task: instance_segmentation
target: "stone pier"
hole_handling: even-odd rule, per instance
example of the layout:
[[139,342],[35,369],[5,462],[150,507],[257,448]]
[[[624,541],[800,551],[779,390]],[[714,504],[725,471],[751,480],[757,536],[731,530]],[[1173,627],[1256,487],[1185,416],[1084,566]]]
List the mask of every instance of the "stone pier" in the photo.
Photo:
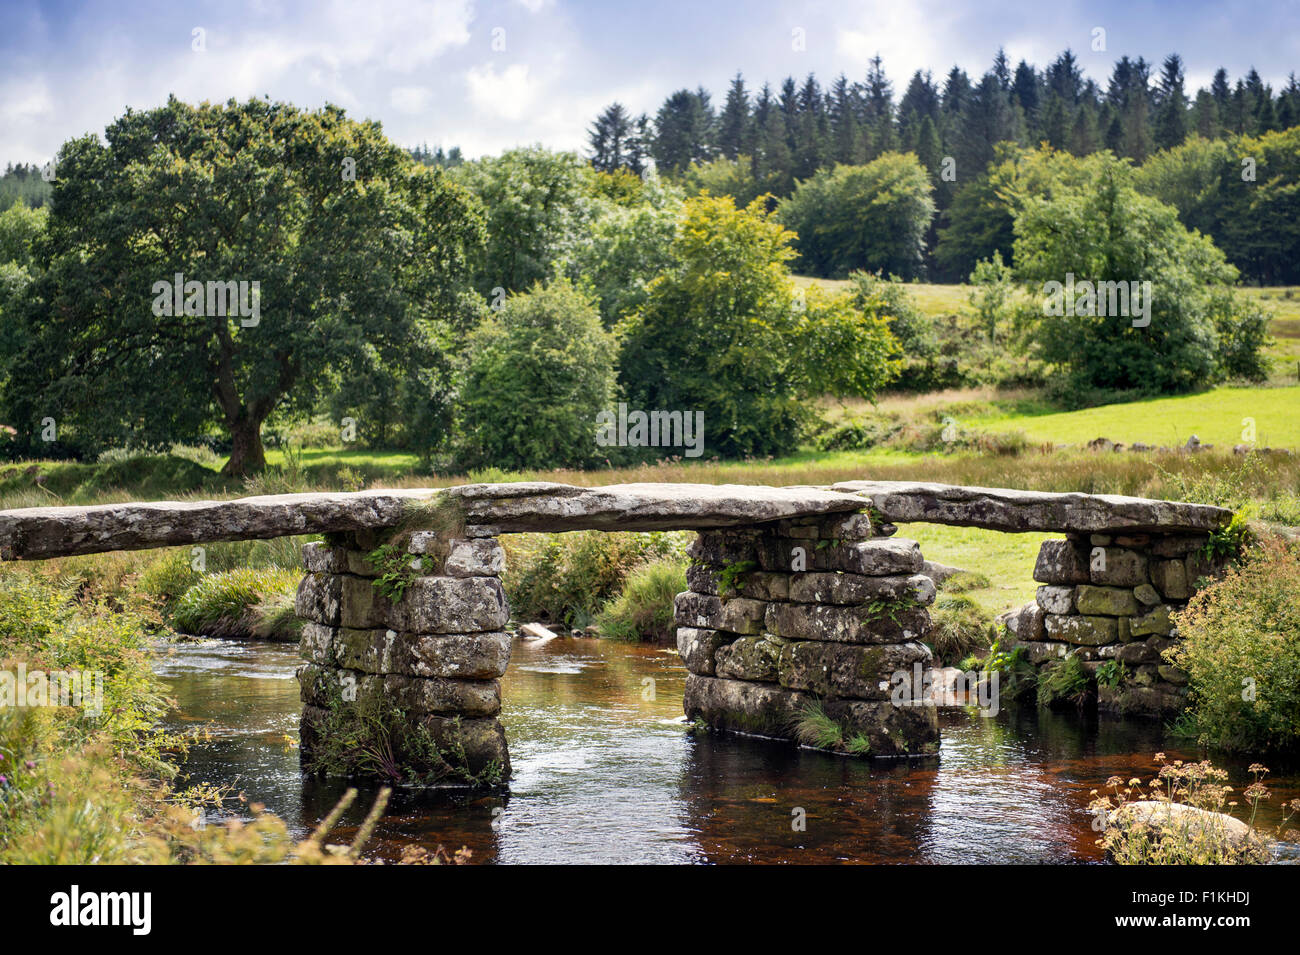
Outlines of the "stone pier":
[[1224,562],[1208,556],[1209,534],[1073,534],[1064,539],[1044,541],[1032,576],[1041,583],[1034,602],[1004,616],[1003,621],[1034,666],[1050,666],[1074,655],[1097,682],[1098,709],[1111,712],[1174,715],[1186,704],[1188,674],[1166,662],[1162,654],[1179,638],[1173,615],[1184,608],[1201,581],[1215,577],[1223,571]]
[[[305,621],[300,650],[307,662],[299,671],[302,700],[302,753],[305,766],[317,765],[323,734],[348,735],[348,721],[366,719],[372,727],[383,723],[393,765],[430,783],[493,785],[509,779],[510,765],[505,735],[497,719],[501,703],[500,680],[509,662],[513,640],[504,629],[509,615],[500,579],[505,557],[496,539],[442,538],[430,531],[398,536],[378,568],[368,557],[383,541],[374,531],[329,534],[326,542],[304,546],[305,575],[296,594],[295,613]],[[382,570],[405,583],[399,596],[380,579]]]
[[[928,665],[932,654],[923,642],[931,624],[927,609],[937,592],[931,579],[919,573],[923,562],[917,542],[883,536],[894,528],[874,528],[867,514],[788,520],[760,527],[702,532],[689,549],[688,591],[677,596],[675,609],[679,652],[689,672],[683,705],[688,719],[700,720],[713,729],[790,740],[838,752],[877,757],[935,753],[939,739],[936,710],[931,706],[898,705],[891,699],[892,675]],[[799,729],[812,713],[822,717],[823,737],[815,741]]]

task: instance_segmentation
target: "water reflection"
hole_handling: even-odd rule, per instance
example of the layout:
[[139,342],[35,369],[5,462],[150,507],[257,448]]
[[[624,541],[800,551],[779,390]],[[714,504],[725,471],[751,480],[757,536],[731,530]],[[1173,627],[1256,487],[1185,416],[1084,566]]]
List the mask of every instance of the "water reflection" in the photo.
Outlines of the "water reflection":
[[[471,848],[474,862],[742,862],[1030,863],[1098,860],[1087,802],[1110,775],[1150,777],[1152,752],[1195,759],[1197,754],[1171,746],[1158,723],[1006,709],[990,720],[964,710],[945,711],[940,757],[891,763],[869,763],[795,749],[787,744],[708,734],[693,737],[680,717],[684,674],[674,651],[594,640],[560,639],[541,645],[518,642],[503,687],[503,714],[516,774],[508,796],[474,796],[404,790],[396,792],[369,848],[379,858],[396,859],[405,844]],[[211,739],[194,746],[184,768],[196,782],[230,783],[281,816],[296,834],[306,834],[333,806],[347,784],[301,776],[296,747],[298,712],[295,650],[279,645],[201,641],[175,647],[157,664],[179,705],[171,717],[174,727],[208,726]],[[1297,795],[1295,769],[1270,782],[1278,794],[1263,815],[1275,821],[1279,800]],[[346,838],[365,815],[374,789],[362,793],[334,837]],[[1236,765],[1235,784],[1244,778],[1244,765]]]

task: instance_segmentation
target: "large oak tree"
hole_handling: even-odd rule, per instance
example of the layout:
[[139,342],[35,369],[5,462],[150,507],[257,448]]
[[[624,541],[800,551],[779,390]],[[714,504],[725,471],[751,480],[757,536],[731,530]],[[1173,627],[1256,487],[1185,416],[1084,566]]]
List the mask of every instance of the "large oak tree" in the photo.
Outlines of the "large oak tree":
[[[466,251],[483,240],[478,203],[439,169],[421,166],[385,137],[377,123],[350,121],[338,107],[309,111],[263,100],[192,106],[172,98],[163,108],[127,113],[108,127],[103,141],[93,134],[66,143],[60,154],[41,275],[22,318],[26,347],[15,363],[3,402],[9,420],[32,450],[47,416],[84,451],[111,446],[161,447],[224,428],[232,442],[225,474],[246,474],[265,466],[260,429],[272,412],[310,409],[331,376],[368,369],[420,372],[447,366],[444,353],[476,311],[464,280]],[[187,281],[260,283],[259,320],[219,315],[155,314],[153,287],[180,272]],[[414,398],[442,408],[451,389],[445,376],[425,374],[428,392]]]

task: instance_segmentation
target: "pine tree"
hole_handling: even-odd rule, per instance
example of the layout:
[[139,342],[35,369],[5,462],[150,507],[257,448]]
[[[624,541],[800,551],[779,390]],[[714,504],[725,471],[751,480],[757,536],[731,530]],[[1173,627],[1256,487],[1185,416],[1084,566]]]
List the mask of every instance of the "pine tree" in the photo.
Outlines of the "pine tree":
[[858,96],[855,88],[844,75],[840,74],[832,88],[829,107],[832,140],[831,155],[833,162],[841,164],[856,164],[861,157],[860,149],[861,143]]
[[872,145],[867,158],[874,158],[882,153],[895,148],[895,139],[892,86],[887,77],[883,67],[881,58],[878,54],[870,61],[864,92],[867,122],[871,132]]
[[1069,147],[1072,122],[1070,112],[1058,91],[1054,88],[1048,91],[1045,105],[1042,111],[1041,138],[1054,148],[1063,150]]
[[918,128],[914,152],[933,178],[940,174],[940,168],[942,160],[942,148],[935,122],[929,115],[922,117]]
[[755,119],[756,141],[752,163],[754,178],[762,190],[770,192],[779,197],[787,196],[793,189],[792,160],[787,137],[784,113],[774,98],[768,85],[764,84],[755,105]]
[[1040,98],[1040,82],[1037,72],[1023,58],[1016,67],[1011,90],[1012,98],[1024,114],[1028,137],[1031,142],[1037,141],[1039,132],[1038,117]]
[[620,103],[614,101],[597,119],[587,134],[591,148],[591,163],[597,171],[612,172],[628,165],[628,142],[633,134],[632,119]]
[[1163,62],[1161,75],[1156,88],[1155,147],[1161,149],[1168,149],[1181,144],[1187,136],[1187,99],[1184,88],[1184,76],[1182,62],[1178,54],[1170,54]]
[[655,123],[655,134],[650,150],[660,171],[677,174],[684,172],[692,162],[706,162],[711,156],[713,118],[707,92],[682,89],[670,95],[658,112]]
[[1044,77],[1045,85],[1049,92],[1055,92],[1061,99],[1064,105],[1072,108],[1078,103],[1083,86],[1082,73],[1077,60],[1071,50],[1067,49],[1062,53],[1047,67]]
[[719,119],[718,146],[720,155],[732,160],[752,150],[753,133],[749,99],[742,76],[738,71],[731,83],[723,109]]
[[1009,93],[1012,85],[1012,78],[1008,59],[1003,48],[999,47],[994,59],[992,71],[1002,92]]
[[1250,111],[1255,132],[1260,133],[1270,131],[1276,128],[1276,119],[1273,104],[1272,90],[1262,79],[1256,69],[1252,67],[1246,78],[1245,86],[1249,96]]
[[1073,125],[1070,136],[1069,151],[1077,156],[1086,156],[1096,151],[1100,146],[1100,140],[1097,109],[1090,99],[1084,98],[1076,111]]
[[794,176],[800,180],[809,178],[825,163],[828,152],[829,124],[825,109],[825,101],[814,76],[809,74],[797,97],[794,136]]

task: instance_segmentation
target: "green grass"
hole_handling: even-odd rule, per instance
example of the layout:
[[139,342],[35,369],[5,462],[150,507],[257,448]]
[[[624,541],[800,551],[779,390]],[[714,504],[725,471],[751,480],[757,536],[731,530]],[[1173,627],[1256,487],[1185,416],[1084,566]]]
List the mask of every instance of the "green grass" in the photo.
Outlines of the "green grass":
[[1136,442],[1169,447],[1181,447],[1193,433],[1204,443],[1212,443],[1229,449],[1235,444],[1246,443],[1242,431],[1253,418],[1258,446],[1300,448],[1300,386],[1271,388],[1221,387],[1200,394],[1152,399],[1049,414],[1017,414],[965,420],[958,416],[958,423],[995,431],[1022,430],[1031,440],[1080,445],[1100,436],[1128,444]]
[[985,610],[995,612],[1018,607],[1034,599],[1037,584],[1032,580],[1032,572],[1041,542],[1060,535],[1030,533],[1014,534],[975,528],[916,523],[901,526],[899,535],[917,540],[926,559],[975,572],[990,581],[988,586],[963,589],[963,594]]
[[686,561],[678,557],[667,557],[649,561],[636,566],[627,574],[617,595],[609,601],[596,617],[595,626],[602,636],[618,639],[669,642],[675,634],[674,597],[686,589]]
[[173,622],[181,632],[214,636],[257,636],[290,638],[295,630],[286,616],[286,606],[291,617],[291,597],[301,578],[301,570],[262,568],[240,568],[206,575],[185,592],[173,609]]

